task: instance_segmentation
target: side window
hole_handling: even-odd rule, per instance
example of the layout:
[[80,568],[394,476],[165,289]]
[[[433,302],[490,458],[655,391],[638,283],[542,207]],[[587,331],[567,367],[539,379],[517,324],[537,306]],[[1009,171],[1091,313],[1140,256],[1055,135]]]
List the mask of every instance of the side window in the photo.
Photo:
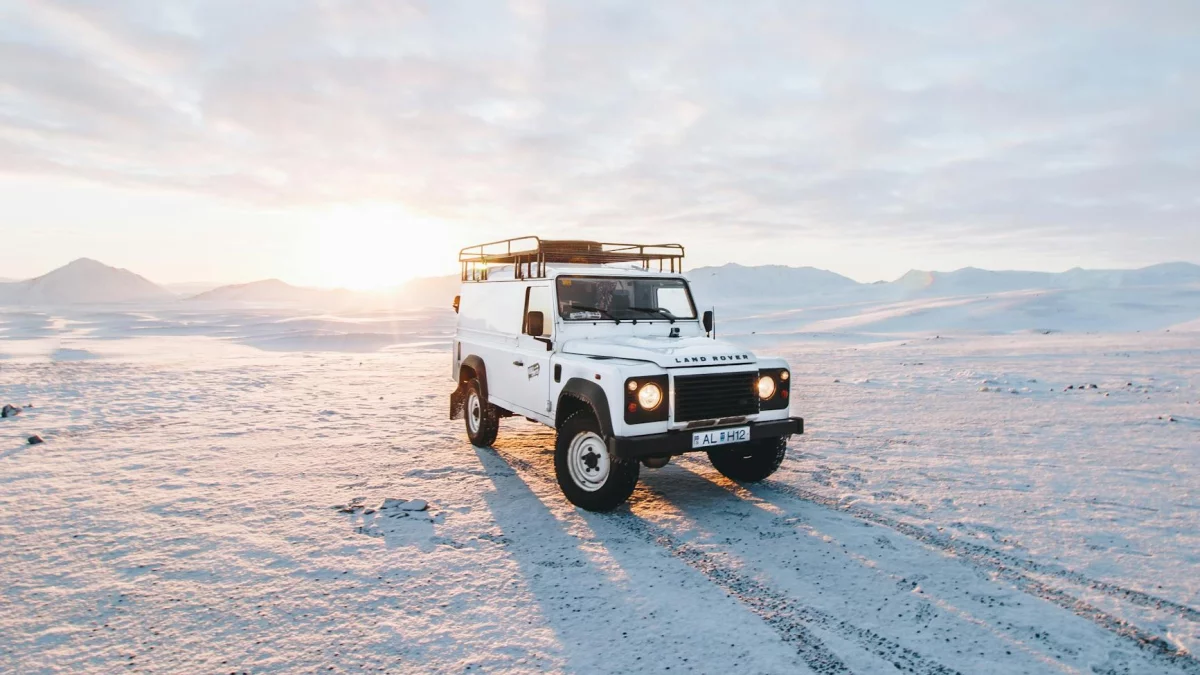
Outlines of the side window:
[[[546,286],[532,286],[527,289],[524,317],[527,317],[530,311],[539,311],[543,313],[544,319],[542,337],[550,337],[552,333],[554,316],[551,299],[550,288]],[[526,327],[523,320],[522,334],[526,332]]]

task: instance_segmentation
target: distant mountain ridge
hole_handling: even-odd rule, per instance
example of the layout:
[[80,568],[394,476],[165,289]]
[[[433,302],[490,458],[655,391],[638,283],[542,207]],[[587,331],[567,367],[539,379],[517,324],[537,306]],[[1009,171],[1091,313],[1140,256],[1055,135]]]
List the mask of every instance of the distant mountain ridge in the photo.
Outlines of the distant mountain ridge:
[[1076,268],[1060,273],[1017,271],[992,271],[969,267],[950,272],[937,272],[913,270],[891,283],[913,292],[968,294],[1036,289],[1108,289],[1200,283],[1200,266],[1189,263],[1167,263],[1133,270],[1091,270]]
[[140,302],[172,299],[173,294],[143,277],[128,270],[112,267],[88,258],[81,258],[39,277],[25,281],[3,284],[0,288],[0,300],[8,304],[35,305],[51,305],[92,303],[99,304]]
[[190,301],[203,302],[247,302],[313,304],[343,303],[354,299],[354,292],[342,289],[319,289],[294,286],[278,279],[270,279],[248,283],[223,286],[186,298]]
[[863,285],[853,280],[833,272],[812,267],[792,267],[780,265],[753,266],[747,267],[733,262],[722,266],[697,268],[687,273],[697,295],[736,298],[786,297],[795,294],[796,289],[805,289],[809,293],[843,291]]
[[1077,268],[1063,272],[993,271],[970,267],[948,272],[912,270],[891,282],[862,283],[835,273],[810,267],[761,266],[749,267],[733,264],[695,269],[689,272],[697,302],[702,305],[729,309],[738,306],[764,305],[801,307],[832,303],[858,302],[862,303],[895,302],[916,298],[963,297],[1040,290],[1111,290],[1147,287],[1183,287],[1200,286],[1200,265],[1188,263],[1167,263],[1134,270],[1088,270]]
[[453,298],[458,294],[461,283],[461,277],[457,274],[435,277],[423,277],[410,280],[392,292],[396,300],[407,305],[414,306],[446,308],[452,306]]
[[165,289],[181,297],[190,297],[204,293],[226,285],[226,284],[211,282],[177,282],[173,283],[161,284]]
[[372,291],[357,291],[342,289],[326,289],[298,287],[276,279],[220,287],[188,298],[189,301],[206,302],[220,302],[332,305],[346,306],[350,305],[430,307],[450,307],[454,296],[458,291],[460,280],[457,275],[439,277],[429,277],[413,279],[395,289]]
[[[949,272],[912,270],[892,282],[850,283],[793,268],[790,272],[764,268],[743,268],[725,272],[726,267],[697,270],[692,275],[707,282],[694,284],[698,305],[716,308],[727,334],[774,336],[809,334],[944,334],[948,332],[1005,333],[1025,331],[1044,332],[1084,332],[1200,329],[1200,264],[1171,263],[1132,270],[1098,270],[1072,269],[1064,272],[992,271],[969,267]],[[725,283],[724,276],[735,277],[737,283]]]
[[[891,282],[861,283],[837,273],[812,267],[792,267],[780,265],[748,266],[732,263],[716,267],[701,267],[688,271],[699,303],[766,303],[805,306],[827,301],[898,301],[908,298],[972,296],[1030,290],[1097,290],[1200,285],[1200,265],[1179,261],[1130,270],[1089,270],[1077,268],[1062,272],[992,271],[969,267],[949,272],[913,270]],[[448,307],[459,286],[458,275],[412,279],[396,289],[381,291],[359,291],[298,287],[277,279],[223,286],[192,295],[179,286],[176,294],[132,272],[83,258],[32,280],[0,283],[0,303],[23,305],[168,301],[182,299],[212,303],[275,303],[322,306],[366,305]]]

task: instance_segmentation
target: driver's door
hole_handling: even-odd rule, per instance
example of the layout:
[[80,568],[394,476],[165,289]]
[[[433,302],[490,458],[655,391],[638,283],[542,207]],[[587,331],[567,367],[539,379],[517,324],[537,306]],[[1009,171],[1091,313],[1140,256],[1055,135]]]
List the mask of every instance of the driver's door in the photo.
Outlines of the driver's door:
[[[553,338],[555,323],[550,285],[532,285],[527,288],[521,334],[518,338],[518,343],[512,368],[522,371],[514,373],[514,386],[515,403],[536,419],[548,420],[550,408],[550,350],[548,344]],[[531,311],[543,312],[543,329],[539,335],[531,335],[528,317]]]

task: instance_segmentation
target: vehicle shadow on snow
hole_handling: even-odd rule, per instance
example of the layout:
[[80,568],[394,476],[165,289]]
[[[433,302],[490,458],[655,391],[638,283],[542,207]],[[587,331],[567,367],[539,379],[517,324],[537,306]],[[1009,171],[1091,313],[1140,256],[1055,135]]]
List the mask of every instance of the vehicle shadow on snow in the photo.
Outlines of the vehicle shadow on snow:
[[[696,667],[698,656],[724,642],[724,628],[717,634],[698,632],[682,623],[677,629],[668,618],[672,615],[705,614],[716,594],[665,595],[652,590],[664,584],[663,568],[680,570],[679,564],[646,543],[645,537],[628,529],[629,520],[650,523],[624,505],[609,515],[570,509],[582,517],[582,523],[558,517],[516,469],[529,467],[541,479],[553,481],[553,454],[531,447],[538,440],[527,438],[530,443],[502,444],[497,450],[473,448],[495,489],[482,495],[502,535],[495,539],[516,562],[549,627],[553,629],[570,672],[629,672]],[[654,631],[636,630],[649,616],[660,616]],[[704,495],[727,503],[729,495],[719,490],[707,490]],[[662,641],[677,645],[695,645],[695,649],[661,650]],[[684,575],[700,586],[708,586],[700,575],[684,569]],[[565,499],[554,484],[552,499]],[[646,496],[635,494],[635,501],[646,501]],[[655,654],[652,664],[646,660],[649,654]],[[650,475],[652,485],[661,481]]]
[[[542,616],[555,634],[561,652],[555,656],[566,661],[568,671],[585,672],[604,662],[604,654],[595,647],[609,642],[596,632],[605,631],[612,622],[581,621],[580,617],[612,601],[607,587],[610,573],[598,567],[580,547],[581,541],[570,533],[504,458],[493,449],[472,447],[494,489],[485,493],[483,498],[500,532],[499,536],[489,535],[490,539],[505,550],[517,564],[527,589],[536,599]],[[543,458],[531,458],[535,462]]]
[[716,515],[727,517],[743,517],[743,513],[737,509],[745,505],[744,500],[703,476],[679,465],[674,461],[662,469],[642,470],[638,487],[630,501],[635,510],[668,507],[698,518]]

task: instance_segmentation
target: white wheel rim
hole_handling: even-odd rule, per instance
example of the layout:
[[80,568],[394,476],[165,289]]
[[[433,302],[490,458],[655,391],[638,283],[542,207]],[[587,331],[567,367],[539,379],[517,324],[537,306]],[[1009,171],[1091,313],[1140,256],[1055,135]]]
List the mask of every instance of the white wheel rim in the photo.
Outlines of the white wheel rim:
[[573,438],[567,454],[567,461],[569,473],[575,485],[587,492],[593,492],[602,488],[610,474],[611,464],[605,441],[595,432],[582,432]]
[[472,392],[468,398],[467,411],[467,418],[469,427],[472,434],[477,434],[481,426],[482,418],[482,406],[477,394]]

